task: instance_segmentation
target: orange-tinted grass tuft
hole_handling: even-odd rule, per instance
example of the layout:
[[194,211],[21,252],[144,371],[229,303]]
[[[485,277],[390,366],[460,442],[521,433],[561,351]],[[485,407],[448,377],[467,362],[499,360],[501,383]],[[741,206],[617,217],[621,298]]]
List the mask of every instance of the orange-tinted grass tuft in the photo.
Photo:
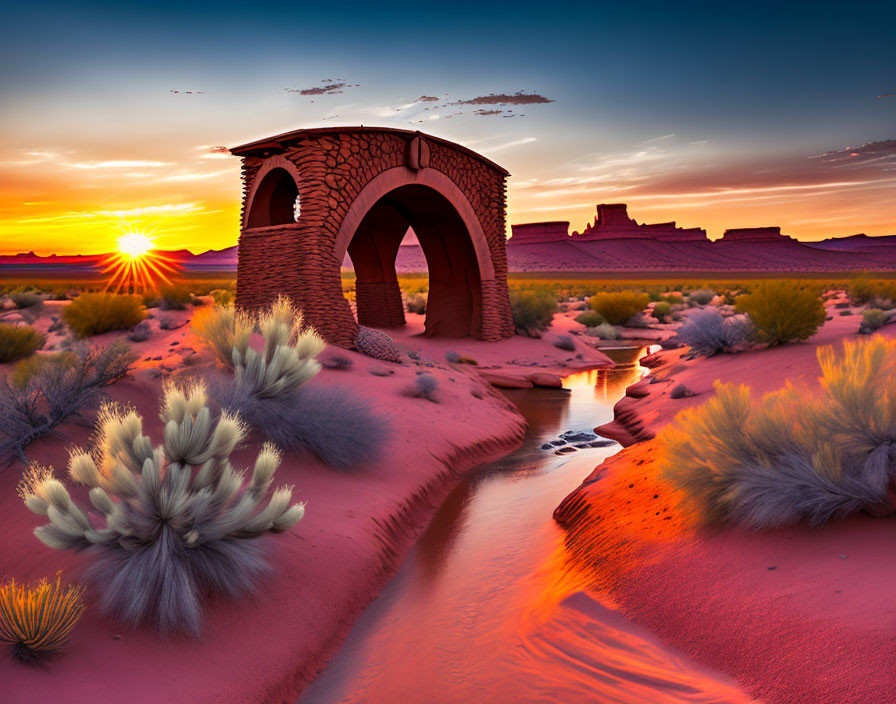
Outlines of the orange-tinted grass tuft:
[[68,643],[70,635],[85,607],[83,600],[84,587],[76,585],[61,585],[61,577],[57,574],[55,584],[44,580],[27,586],[12,579],[0,585],[0,640],[12,645],[14,658],[28,665],[41,665],[60,653]]

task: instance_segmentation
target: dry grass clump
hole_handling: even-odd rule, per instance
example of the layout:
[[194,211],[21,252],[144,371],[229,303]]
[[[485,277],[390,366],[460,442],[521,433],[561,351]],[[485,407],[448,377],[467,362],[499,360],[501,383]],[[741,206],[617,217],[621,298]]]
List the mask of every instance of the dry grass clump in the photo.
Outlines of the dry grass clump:
[[606,322],[612,325],[623,325],[635,315],[646,308],[650,300],[648,294],[634,291],[618,291],[598,293],[591,297],[588,302],[591,308],[602,316]]
[[780,280],[760,283],[751,293],[736,298],[737,311],[748,314],[756,329],[758,338],[772,346],[788,342],[806,340],[816,333],[826,319],[825,307],[815,290],[803,286],[796,282]]
[[32,354],[43,346],[47,337],[30,326],[0,323],[0,363],[6,363],[22,359]]
[[49,470],[33,464],[20,485],[20,493],[28,509],[50,520],[35,530],[36,537],[53,549],[91,550],[94,561],[89,575],[101,591],[100,608],[130,623],[151,622],[160,630],[200,633],[201,597],[210,592],[235,597],[252,589],[255,577],[267,567],[258,538],[268,532],[285,532],[303,517],[304,505],[291,503],[292,488],[284,487],[271,492],[272,478],[281,458],[277,449],[265,444],[248,479],[230,464],[230,455],[245,434],[239,417],[225,413],[214,420],[206,404],[206,389],[198,384],[185,389],[167,386],[159,417],[165,424],[163,444],[155,447],[142,430],[142,418],[133,410],[106,404],[100,412],[97,425],[97,443],[91,452],[72,450],[68,467],[71,480],[90,487],[89,498],[93,507],[104,519],[99,522],[73,501],[66,488]]
[[42,665],[63,651],[68,643],[70,635],[85,607],[83,600],[84,588],[76,585],[62,586],[61,579],[58,575],[54,584],[44,580],[28,585],[17,583],[13,578],[0,585],[0,640],[12,646],[13,658],[23,663],[31,665]]
[[146,309],[140,296],[106,293],[82,293],[63,309],[62,315],[69,328],[79,337],[86,337],[112,330],[128,329],[136,325],[146,317]]
[[888,488],[896,475],[896,406],[896,342],[877,337],[853,343],[845,341],[840,355],[830,346],[817,351],[822,375],[822,394],[808,395],[790,386],[765,396],[754,405],[748,387],[716,384],[716,396],[701,406],[681,412],[661,436],[664,478],[686,493],[689,503],[706,522],[730,521],[756,528],[766,528],[805,521],[814,526],[865,509],[877,511],[888,502]]
[[75,415],[83,408],[98,403],[105,387],[124,376],[135,358],[124,341],[118,341],[101,350],[80,344],[69,353],[57,356],[53,355],[22,374],[27,378],[21,387],[4,380],[0,387],[0,469],[17,458],[27,462],[24,450],[33,440],[53,432],[57,425]]

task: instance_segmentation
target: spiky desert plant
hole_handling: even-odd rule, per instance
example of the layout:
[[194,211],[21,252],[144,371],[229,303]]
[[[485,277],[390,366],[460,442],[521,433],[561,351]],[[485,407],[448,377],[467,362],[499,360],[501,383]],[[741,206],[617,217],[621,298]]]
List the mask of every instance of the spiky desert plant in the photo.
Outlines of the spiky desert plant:
[[89,550],[95,558],[89,575],[102,592],[100,608],[130,623],[149,621],[162,631],[182,630],[196,635],[200,632],[201,597],[208,592],[236,596],[252,589],[254,578],[267,567],[259,541],[253,540],[268,532],[285,532],[303,517],[304,505],[291,503],[291,487],[269,491],[281,455],[272,445],[265,445],[255,462],[250,481],[232,467],[229,457],[246,432],[238,416],[223,413],[214,421],[206,404],[206,389],[200,384],[184,389],[170,384],[165,390],[160,416],[165,425],[163,445],[155,447],[142,432],[142,418],[134,410],[105,405],[97,422],[98,442],[92,453],[73,449],[68,463],[71,480],[91,487],[88,498],[105,520],[101,526],[76,504],[50,469],[32,465],[20,485],[20,493],[29,510],[49,518],[49,523],[35,529],[35,535],[50,548]]
[[716,396],[700,407],[683,411],[661,434],[664,476],[683,491],[688,501],[706,521],[731,521],[762,529],[806,520],[813,526],[863,509],[876,510],[888,503],[888,490],[896,474],[896,400],[896,390],[890,381],[896,373],[896,342],[877,337],[857,343],[844,342],[843,354],[837,354],[832,347],[819,348],[818,355],[823,375],[821,395],[808,395],[789,386],[765,396],[753,405],[747,386],[734,387],[716,382]]
[[[254,393],[262,397],[271,397],[288,393],[296,389],[319,372],[321,365],[314,357],[325,348],[325,343],[313,329],[304,327],[302,314],[287,297],[281,296],[256,318],[232,307],[207,307],[198,311],[193,320],[193,329],[220,362],[234,370],[237,384],[246,386]],[[264,348],[261,353],[250,346],[251,335],[257,326],[264,340]]]
[[0,640],[12,646],[12,654],[15,659],[29,665],[44,664],[64,650],[71,634],[85,607],[83,599],[84,588],[77,585],[62,585],[61,578],[58,574],[54,584],[44,579],[32,584],[23,584],[11,579],[0,586]]
[[264,351],[260,352],[251,347],[247,336],[235,341],[232,353],[236,384],[249,388],[258,397],[277,397],[295,390],[318,373],[322,367],[315,358],[326,346],[322,338],[312,329],[303,327],[303,316],[287,297],[280,295],[273,305],[259,316],[257,324],[264,341]]

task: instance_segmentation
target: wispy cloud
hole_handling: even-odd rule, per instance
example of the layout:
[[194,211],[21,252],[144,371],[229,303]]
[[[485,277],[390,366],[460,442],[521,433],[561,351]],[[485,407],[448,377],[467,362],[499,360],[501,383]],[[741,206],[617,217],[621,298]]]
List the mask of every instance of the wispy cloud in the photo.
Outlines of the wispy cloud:
[[138,168],[155,168],[173,166],[173,162],[168,162],[149,160],[107,160],[105,161],[79,162],[62,162],[61,165],[68,168],[81,169],[115,169]]
[[527,105],[551,103],[555,101],[537,93],[527,93],[522,91],[513,94],[499,93],[493,93],[483,96],[478,96],[470,99],[458,100],[453,104],[460,105]]
[[350,84],[344,79],[324,79],[320,85],[306,88],[290,88],[284,89],[284,92],[291,93],[295,93],[304,96],[315,96],[337,94],[343,93],[345,88],[357,87],[361,84]]
[[19,219],[17,223],[31,223],[99,218],[118,218],[122,219],[133,218],[150,215],[157,216],[175,216],[205,212],[209,212],[198,202],[177,204],[165,204],[114,210],[102,210],[71,212],[49,217]]
[[487,150],[490,154],[507,150],[508,149],[537,141],[535,137],[527,137],[499,145],[495,147],[491,147]]

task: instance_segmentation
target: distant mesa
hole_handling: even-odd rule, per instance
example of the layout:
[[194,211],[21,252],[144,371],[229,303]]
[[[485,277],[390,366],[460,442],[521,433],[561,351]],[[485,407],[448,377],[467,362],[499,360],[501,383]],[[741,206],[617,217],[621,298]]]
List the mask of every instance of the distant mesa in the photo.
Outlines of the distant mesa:
[[507,244],[523,244],[565,241],[569,239],[569,221],[554,221],[550,222],[529,223],[516,225],[511,225],[512,236]]
[[727,229],[720,241],[723,242],[770,242],[793,241],[796,239],[782,234],[780,227],[756,227],[754,228],[741,228]]
[[650,239],[666,242],[708,242],[706,231],[700,228],[679,228],[674,221],[654,224],[640,224],[628,216],[626,204],[598,204],[596,219],[586,226],[582,233],[574,232],[568,236],[569,222],[531,223],[511,226],[512,234],[508,244],[530,244],[561,241],[587,242],[620,239]]

